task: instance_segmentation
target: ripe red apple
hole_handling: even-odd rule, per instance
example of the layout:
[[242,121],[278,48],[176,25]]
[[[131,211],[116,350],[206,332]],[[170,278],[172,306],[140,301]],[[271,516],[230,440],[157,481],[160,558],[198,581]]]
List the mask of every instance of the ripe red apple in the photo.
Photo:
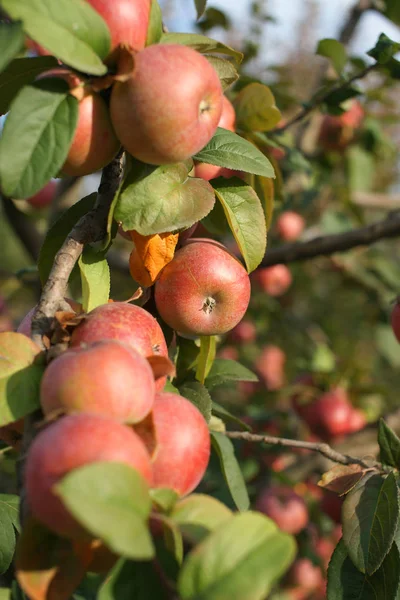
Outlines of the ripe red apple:
[[320,567],[314,564],[310,559],[304,558],[298,558],[290,569],[288,577],[292,585],[298,586],[309,592],[309,593],[319,588],[323,580],[323,575]]
[[128,427],[110,418],[98,415],[81,413],[64,417],[52,424],[37,436],[28,453],[25,474],[25,480],[28,503],[33,515],[50,529],[62,536],[73,538],[80,538],[85,536],[83,529],[67,511],[54,488],[58,481],[72,470],[90,463],[106,461],[112,461],[126,464],[137,470],[151,486],[152,480],[152,471],[149,455],[141,439]]
[[218,353],[218,358],[230,360],[238,360],[239,356],[239,353],[236,347],[232,346],[224,346]]
[[156,395],[152,414],[153,416],[157,446],[152,462],[154,486],[172,488],[181,496],[187,495],[195,489],[200,482],[206,470],[210,454],[210,436],[206,421],[197,408],[189,401],[181,396],[171,393],[160,393]]
[[362,411],[358,409],[352,408],[349,419],[348,425],[348,429],[347,433],[354,433],[361,430],[367,425],[367,421],[365,415]]
[[261,351],[255,363],[255,367],[261,378],[269,390],[274,391],[278,390],[283,387],[285,380],[285,374],[284,369],[286,360],[286,356],[285,352],[275,345],[270,344],[264,347]]
[[360,128],[365,116],[364,108],[358,100],[354,99],[351,102],[350,107],[339,117],[343,125],[356,129]]
[[[17,329],[17,332],[27,336],[27,337],[31,337],[31,330],[32,320],[36,310],[38,306],[34,306],[33,308],[29,310],[27,314],[24,316]],[[71,311],[76,312],[80,312],[81,306],[80,304],[70,299],[66,298],[65,297],[65,301],[71,306]]]
[[391,314],[391,324],[393,331],[394,334],[396,338],[399,342],[400,344],[400,303],[399,299],[397,299]]
[[32,207],[37,209],[44,208],[50,205],[54,199],[57,186],[57,183],[53,180],[52,180],[35,195],[27,199],[27,201]]
[[109,28],[111,36],[111,45],[112,49],[121,44],[129,45],[135,50],[141,50],[145,45],[149,20],[151,0],[115,0],[111,3],[110,0],[87,0],[90,5],[103,17]]
[[325,439],[329,439],[333,437],[344,435],[349,432],[349,424],[353,408],[349,401],[346,391],[341,388],[334,388],[321,396],[313,403],[312,407],[317,425],[317,430],[313,432],[318,434]]
[[299,238],[305,227],[305,221],[303,217],[299,214],[293,211],[284,211],[279,217],[277,221],[277,230],[282,239],[286,241],[295,241]]
[[278,264],[270,267],[258,269],[254,275],[254,279],[258,286],[269,295],[273,297],[278,297],[284,294],[290,286],[292,282],[292,276],[290,271],[286,265]]
[[232,341],[240,344],[252,342],[256,339],[256,328],[254,323],[249,320],[244,319],[238,323],[230,333],[229,337]]
[[189,47],[172,44],[154,44],[135,55],[135,67],[131,78],[125,82],[116,82],[113,87],[110,106],[112,122],[118,137],[128,152],[141,161],[152,164],[167,164],[186,160],[203,148],[215,133],[222,111],[222,89],[217,73],[204,56]]
[[263,490],[257,500],[256,505],[257,510],[258,510],[275,521],[277,525],[282,531],[295,535],[307,526],[309,519],[307,507],[303,499],[289,487],[282,485],[278,486],[272,486]]
[[45,372],[41,382],[41,405],[45,415],[50,415],[56,411],[94,413],[112,417],[125,423],[135,423],[143,420],[152,409],[155,393],[155,384],[152,370],[147,360],[134,349],[124,343],[109,340],[82,347],[71,348],[50,363]]
[[247,273],[241,263],[220,244],[209,240],[190,239],[175,255],[174,259],[166,265],[155,285],[155,299],[158,311],[165,322],[177,331],[184,334],[205,336],[225,333],[233,328],[244,316],[250,300],[250,281]]
[[319,142],[323,150],[340,152],[344,150],[353,140],[355,136],[355,131],[360,128],[364,117],[364,111],[361,105],[358,101],[354,100],[348,110],[339,116],[329,115],[325,115],[322,123],[319,135]]

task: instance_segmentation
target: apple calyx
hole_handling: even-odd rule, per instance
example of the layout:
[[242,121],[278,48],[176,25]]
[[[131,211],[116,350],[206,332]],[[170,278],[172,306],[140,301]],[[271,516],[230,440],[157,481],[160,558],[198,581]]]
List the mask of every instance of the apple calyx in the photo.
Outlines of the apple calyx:
[[202,309],[206,314],[211,314],[216,305],[216,301],[213,297],[209,296],[205,299]]

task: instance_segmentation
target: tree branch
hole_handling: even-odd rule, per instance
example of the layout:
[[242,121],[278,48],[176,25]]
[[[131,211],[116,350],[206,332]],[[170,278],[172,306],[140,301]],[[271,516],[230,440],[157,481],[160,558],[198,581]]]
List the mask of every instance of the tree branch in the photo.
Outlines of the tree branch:
[[345,45],[348,45],[351,40],[360,21],[364,13],[368,10],[372,8],[372,4],[371,0],[358,0],[358,2],[354,5],[349,14],[349,16],[342,28],[339,35],[339,41]]
[[327,444],[322,442],[308,442],[265,435],[254,434],[247,432],[226,432],[225,435],[231,439],[241,440],[254,443],[263,443],[284,448],[299,449],[309,450],[320,454],[333,462],[344,465],[356,464],[366,468],[375,467],[381,471],[385,471],[381,463],[374,461],[368,463],[357,457],[342,454],[331,447]]
[[328,255],[348,250],[360,246],[366,246],[383,239],[400,236],[400,210],[389,213],[385,219],[368,226],[340,234],[329,235],[313,239],[309,241],[287,244],[268,250],[260,266],[265,267],[283,263],[283,264],[310,259],[317,256]]

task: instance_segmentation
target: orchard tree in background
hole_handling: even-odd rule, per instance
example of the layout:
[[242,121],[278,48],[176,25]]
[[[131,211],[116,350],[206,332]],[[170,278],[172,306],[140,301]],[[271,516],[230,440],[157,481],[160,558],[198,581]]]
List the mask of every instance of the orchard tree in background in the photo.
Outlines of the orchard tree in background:
[[[381,34],[368,59],[348,56],[346,47],[363,13],[377,9],[399,25],[400,14],[396,1],[356,2],[338,39],[319,40],[316,53],[325,59],[307,101],[289,91],[283,65],[270,86],[253,72],[265,14],[260,2],[252,3],[253,43],[244,44],[245,54],[205,34],[217,25],[229,30],[229,16],[196,0],[199,33],[169,33],[157,0],[0,0],[0,115],[6,115],[0,142],[0,190],[7,234],[20,241],[35,263],[1,276],[0,321],[0,570],[0,598],[43,600],[93,599],[240,600],[397,599],[400,592],[399,491],[400,438],[382,417],[396,407],[389,390],[397,381],[390,369],[400,364],[399,303],[392,308],[391,325],[384,323],[400,274],[389,262],[397,241],[391,239],[380,253],[341,252],[400,235],[400,213],[373,220],[367,208],[393,179],[393,147],[378,118],[389,120],[400,67],[396,57],[400,44]],[[80,197],[81,177],[101,172],[99,191]],[[19,289],[25,296],[25,313],[12,299]],[[387,361],[374,371],[371,357],[381,353]],[[379,438],[370,453],[362,434]],[[366,347],[374,318],[375,342]],[[12,252],[5,252],[5,272],[9,271]],[[21,317],[14,333],[11,316]]]

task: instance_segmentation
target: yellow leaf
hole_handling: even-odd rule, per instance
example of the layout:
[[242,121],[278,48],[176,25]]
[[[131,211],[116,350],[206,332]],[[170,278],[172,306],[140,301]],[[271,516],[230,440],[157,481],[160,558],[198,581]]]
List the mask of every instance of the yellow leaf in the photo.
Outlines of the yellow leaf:
[[141,235],[135,231],[131,231],[130,234],[135,246],[130,256],[129,266],[131,275],[135,281],[144,287],[149,287],[153,285],[157,279],[165,265],[173,259],[179,234],[164,233],[147,236]]

